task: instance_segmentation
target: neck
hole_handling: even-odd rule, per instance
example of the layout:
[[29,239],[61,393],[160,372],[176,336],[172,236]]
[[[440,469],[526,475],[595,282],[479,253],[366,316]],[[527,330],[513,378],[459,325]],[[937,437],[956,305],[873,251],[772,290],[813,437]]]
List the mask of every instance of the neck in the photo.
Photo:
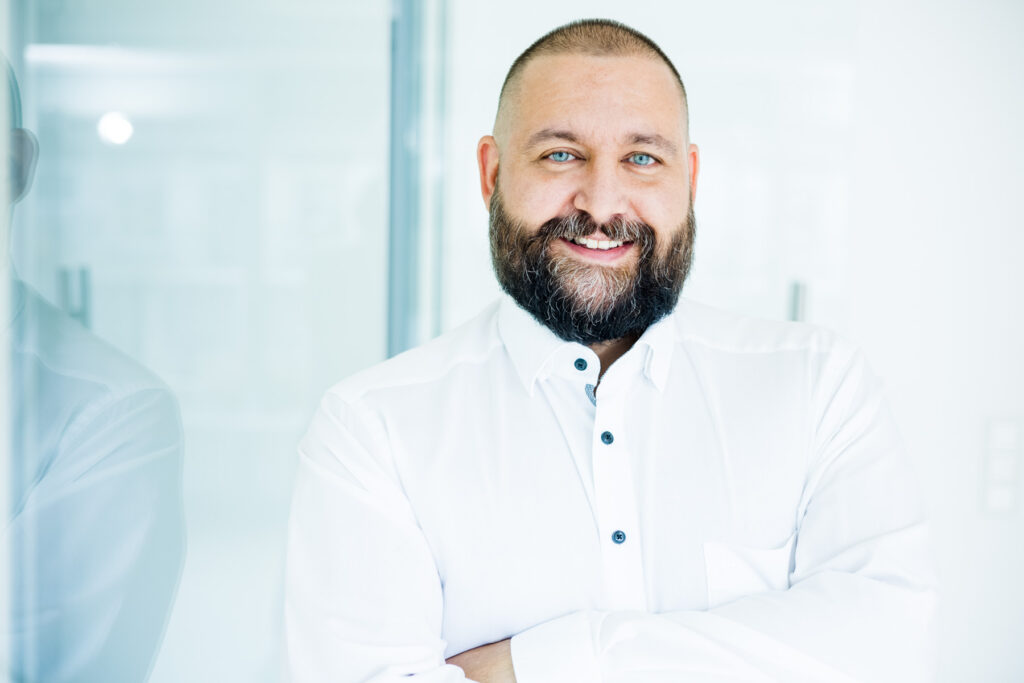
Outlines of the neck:
[[613,363],[631,348],[639,337],[637,333],[619,339],[596,343],[589,346],[599,358],[601,365],[600,373],[599,377],[602,377],[609,367]]

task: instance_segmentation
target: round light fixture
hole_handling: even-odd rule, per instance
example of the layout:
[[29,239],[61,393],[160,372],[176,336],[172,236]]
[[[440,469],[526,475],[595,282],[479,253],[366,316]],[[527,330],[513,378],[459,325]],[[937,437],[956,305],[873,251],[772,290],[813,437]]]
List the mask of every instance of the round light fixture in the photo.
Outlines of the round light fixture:
[[115,145],[123,145],[132,137],[134,130],[132,123],[120,112],[108,112],[99,119],[97,126],[97,131],[100,139],[107,143]]

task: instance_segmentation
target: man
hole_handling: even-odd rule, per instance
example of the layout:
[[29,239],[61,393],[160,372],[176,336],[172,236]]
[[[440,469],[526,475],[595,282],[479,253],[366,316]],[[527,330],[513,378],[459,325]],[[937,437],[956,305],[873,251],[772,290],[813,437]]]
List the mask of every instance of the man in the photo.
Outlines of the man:
[[[53,306],[16,277],[11,283],[10,314],[3,329],[11,367],[10,463],[2,463],[11,506],[4,514],[0,543],[10,550],[11,605],[3,605],[11,631],[0,633],[9,645],[10,661],[0,661],[0,680],[57,683],[137,683],[147,679],[160,645],[183,567],[185,536],[182,490],[183,437],[177,399],[157,377]],[[19,88],[12,69],[0,54],[7,84],[9,195],[12,208],[30,189],[39,150],[35,135],[22,127]]]
[[584,21],[564,26],[543,37],[514,62],[502,90],[494,131],[477,146],[482,195],[490,210],[491,246],[496,275],[509,296],[457,331],[351,378],[329,391],[302,444],[290,534],[286,621],[291,672],[295,681],[676,681],[912,681],[929,679],[934,603],[922,520],[891,419],[860,354],[827,332],[804,325],[748,320],[677,299],[691,261],[699,154],[688,138],[686,90],[667,57],[647,37],[612,21]]

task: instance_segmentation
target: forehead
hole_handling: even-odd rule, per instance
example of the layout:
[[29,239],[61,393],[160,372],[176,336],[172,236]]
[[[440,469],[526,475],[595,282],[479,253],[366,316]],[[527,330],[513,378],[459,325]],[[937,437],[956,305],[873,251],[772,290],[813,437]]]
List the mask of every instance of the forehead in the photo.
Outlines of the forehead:
[[681,143],[685,138],[685,113],[681,89],[668,66],[658,59],[644,56],[600,56],[568,54],[538,56],[524,67],[514,95],[515,99],[509,132],[514,141],[523,142],[539,129],[564,128],[583,136],[598,138],[620,137],[638,132],[661,135]]

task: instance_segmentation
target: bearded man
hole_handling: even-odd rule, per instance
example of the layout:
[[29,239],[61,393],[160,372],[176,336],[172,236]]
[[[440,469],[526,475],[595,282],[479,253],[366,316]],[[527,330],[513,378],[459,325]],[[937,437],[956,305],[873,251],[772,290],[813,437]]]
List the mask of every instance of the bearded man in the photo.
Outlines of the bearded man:
[[916,681],[930,678],[934,601],[922,516],[892,421],[860,353],[833,335],[811,326],[746,319],[678,299],[692,256],[699,152],[689,140],[686,92],[672,63],[650,39],[616,22],[589,20],[563,26],[540,39],[515,61],[503,86],[493,132],[477,146],[482,195],[490,211],[491,251],[498,279],[507,296],[458,330],[346,380],[329,390],[302,444],[290,529],[285,615],[290,670],[294,681],[755,681]]

